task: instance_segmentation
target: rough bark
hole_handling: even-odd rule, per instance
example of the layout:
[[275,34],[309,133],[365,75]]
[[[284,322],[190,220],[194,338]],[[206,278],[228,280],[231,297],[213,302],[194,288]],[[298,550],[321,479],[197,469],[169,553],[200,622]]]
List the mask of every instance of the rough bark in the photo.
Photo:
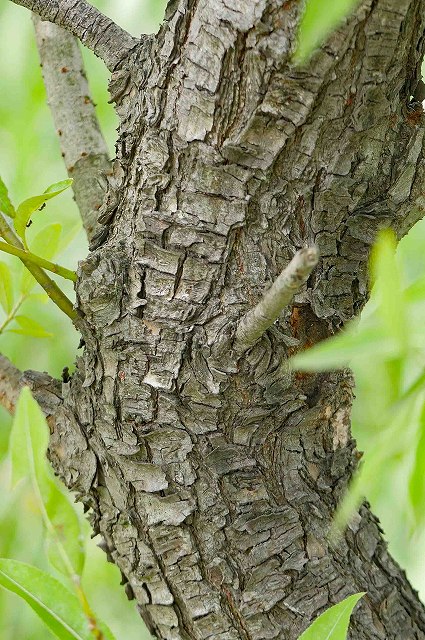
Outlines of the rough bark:
[[[327,336],[360,310],[367,297],[366,267],[369,248],[379,227],[392,226],[401,235],[420,217],[424,204],[424,119],[420,109],[408,110],[423,52],[424,0],[365,0],[303,69],[290,64],[301,3],[272,0],[177,0],[170,3],[160,33],[136,49],[112,78],[111,88],[121,120],[114,173],[102,211],[104,232],[79,270],[77,292],[85,350],[57,418],[51,446],[51,458],[69,486],[91,510],[94,529],[103,535],[108,552],[127,578],[145,621],[158,638],[172,640],[254,640],[280,638],[294,640],[321,611],[353,592],[368,591],[354,615],[350,639],[425,639],[425,614],[403,573],[389,556],[376,520],[364,504],[337,545],[326,538],[331,518],[357,460],[349,429],[352,383],[349,372],[298,376],[288,369],[287,357]],[[233,349],[235,326],[301,247],[317,243],[322,259],[294,303],[251,349],[241,355]]]

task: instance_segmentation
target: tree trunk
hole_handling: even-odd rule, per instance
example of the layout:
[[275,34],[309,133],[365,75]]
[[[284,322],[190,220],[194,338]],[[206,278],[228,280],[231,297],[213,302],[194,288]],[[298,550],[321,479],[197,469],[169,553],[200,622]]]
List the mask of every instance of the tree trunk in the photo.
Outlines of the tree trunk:
[[[401,235],[420,217],[424,206],[424,119],[419,108],[407,109],[417,81],[424,47],[424,0],[366,0],[303,68],[291,64],[301,3],[276,0],[171,0],[160,33],[132,50],[112,77],[111,90],[120,118],[117,158],[100,218],[105,226],[79,270],[77,293],[85,347],[52,436],[51,455],[58,471],[91,511],[94,530],[103,535],[108,552],[126,577],[150,631],[166,640],[232,640],[295,639],[321,611],[354,592],[367,591],[353,617],[350,639],[425,639],[425,614],[405,576],[389,556],[377,522],[364,504],[339,542],[331,544],[326,536],[337,505],[358,459],[349,429],[353,382],[349,372],[316,375],[294,374],[287,365],[288,356],[326,337],[359,312],[367,297],[366,267],[369,249],[379,227],[392,226]],[[294,303],[251,349],[241,355],[233,347],[236,322],[251,309],[300,247],[317,243],[322,259]]]

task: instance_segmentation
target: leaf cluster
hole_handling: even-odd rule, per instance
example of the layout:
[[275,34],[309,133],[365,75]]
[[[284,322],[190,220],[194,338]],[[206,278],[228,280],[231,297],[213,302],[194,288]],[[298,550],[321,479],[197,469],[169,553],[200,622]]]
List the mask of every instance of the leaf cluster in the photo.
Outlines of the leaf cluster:
[[425,309],[425,277],[422,272],[411,282],[406,282],[405,266],[395,253],[396,242],[393,233],[387,230],[380,235],[373,251],[371,265],[373,290],[370,301],[360,321],[352,322],[338,335],[296,356],[291,363],[296,370],[321,371],[340,368],[351,367],[355,375],[357,396],[352,427],[354,436],[365,450],[363,461],[337,514],[335,523],[338,529],[344,527],[365,496],[372,502],[381,494],[382,488],[391,486],[394,477],[398,476],[399,490],[406,498],[398,503],[394,515],[409,524],[412,534],[425,523],[425,335],[423,324]]
[[51,575],[25,563],[9,559],[0,559],[0,585],[18,595],[26,601],[56,637],[62,640],[114,640],[112,633],[105,624],[97,619],[91,610],[81,584],[85,553],[80,519],[69,499],[58,486],[46,457],[49,434],[48,427],[43,413],[26,386],[22,391],[17,405],[10,440],[10,454],[12,466],[12,484],[29,479],[43,518],[46,533],[45,538],[49,562],[59,573],[66,577],[72,589],[67,587]]

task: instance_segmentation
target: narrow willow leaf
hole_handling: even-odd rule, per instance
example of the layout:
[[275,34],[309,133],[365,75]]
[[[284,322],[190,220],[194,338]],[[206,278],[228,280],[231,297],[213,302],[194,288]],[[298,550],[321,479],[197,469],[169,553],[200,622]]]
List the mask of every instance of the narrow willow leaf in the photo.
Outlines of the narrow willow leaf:
[[409,479],[409,489],[410,505],[412,509],[416,526],[420,526],[424,522],[425,516],[425,402],[421,409],[417,427],[418,435],[416,448],[414,452],[412,468]]
[[12,279],[9,267],[6,263],[0,261],[0,303],[4,311],[8,314],[12,310],[14,298],[13,291]]
[[366,592],[361,592],[350,596],[328,609],[315,620],[310,626],[299,638],[299,640],[346,640],[350,618],[353,610],[360,598],[364,596]]
[[14,218],[16,213],[13,205],[10,200],[7,188],[1,177],[0,178],[0,211],[9,217]]
[[46,513],[51,525],[52,529],[47,531],[46,545],[48,558],[52,566],[63,574],[69,576],[71,565],[73,574],[81,576],[84,566],[85,557],[84,540],[79,518],[74,508],[68,499],[56,485],[53,480],[49,479],[43,483],[42,490]]
[[391,382],[391,388],[390,392],[395,401],[401,391],[403,371],[403,361],[406,356],[409,346],[410,331],[406,311],[406,305],[402,288],[400,270],[397,263],[395,254],[396,246],[396,239],[393,231],[388,229],[380,232],[372,252],[371,268],[372,276],[375,280],[373,292],[377,299],[377,314],[381,321],[383,334],[396,342],[397,346],[397,356],[388,360],[387,367]]
[[0,585],[19,596],[27,602],[55,636],[61,640],[95,640],[89,626],[89,622],[83,611],[78,599],[60,582],[48,574],[28,564],[8,559],[0,559]]
[[383,322],[383,327],[387,334],[397,340],[400,345],[404,347],[407,337],[408,329],[401,280],[400,270],[397,263],[395,254],[396,246],[396,239],[393,231],[388,229],[380,232],[372,251],[371,270],[374,281],[374,293],[379,301],[377,310]]
[[25,235],[27,226],[32,214],[44,204],[48,200],[58,195],[71,186],[72,182],[72,179],[69,179],[50,185],[43,194],[37,195],[25,200],[18,206],[14,220],[14,225],[16,233],[26,245]]
[[304,13],[300,23],[298,35],[298,46],[294,57],[295,63],[302,63],[306,61],[313,52],[325,39],[344,17],[350,13],[355,7],[360,0],[340,0],[332,2],[323,2],[323,0],[307,0]]
[[31,475],[31,480],[36,480],[35,475],[37,469],[42,471],[47,466],[46,453],[48,442],[48,430],[44,416],[39,406],[33,398],[28,387],[23,387],[17,403],[10,436],[10,452],[12,471],[12,486],[16,485],[20,480],[27,478]]
[[345,330],[334,337],[330,338],[307,350],[298,354],[290,361],[293,368],[297,370],[320,371],[347,367],[354,358],[360,359],[369,356],[387,358],[397,355],[397,346],[394,341],[382,335],[381,327],[373,326],[367,327],[363,326],[359,328],[356,324],[352,324]]
[[45,330],[39,323],[34,320],[22,315],[18,315],[14,317],[20,328],[18,329],[8,329],[9,333],[10,332],[27,335],[40,338],[44,338],[51,337],[53,334]]
[[14,485],[23,478],[30,477],[35,493],[39,500],[41,509],[48,534],[49,558],[54,566],[70,578],[81,575],[84,563],[84,550],[79,519],[74,509],[67,498],[57,487],[53,479],[52,474],[47,462],[46,453],[48,442],[48,427],[44,416],[36,401],[34,400],[28,387],[24,387],[18,400],[11,432],[10,447],[12,466],[12,481]]

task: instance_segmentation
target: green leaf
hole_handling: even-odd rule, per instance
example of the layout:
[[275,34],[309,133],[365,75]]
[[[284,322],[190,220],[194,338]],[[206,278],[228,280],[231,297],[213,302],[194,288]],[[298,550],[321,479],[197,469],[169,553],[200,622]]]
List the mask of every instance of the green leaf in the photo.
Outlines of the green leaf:
[[79,519],[74,508],[53,480],[48,479],[43,482],[42,492],[47,516],[51,526],[48,529],[46,542],[48,558],[52,566],[65,575],[69,576],[71,565],[73,574],[81,576],[84,566],[85,557],[84,540]]
[[0,559],[0,585],[19,596],[27,602],[55,636],[61,640],[95,640],[89,626],[89,622],[83,611],[78,599],[60,582],[48,574],[28,564],[8,559]]
[[353,323],[342,332],[334,337],[330,338],[307,350],[298,354],[290,360],[291,365],[295,370],[320,371],[347,367],[354,358],[358,359],[371,356],[384,358],[391,357],[397,354],[397,346],[394,341],[382,335],[382,330],[379,326],[358,327],[357,323]]
[[16,214],[14,207],[9,198],[7,187],[0,176],[0,210],[6,215],[12,218],[14,218]]
[[46,453],[48,442],[48,427],[44,416],[36,401],[34,400],[28,387],[24,387],[18,400],[11,432],[10,447],[12,466],[12,481],[14,486],[21,479],[30,477],[34,491],[39,503],[48,535],[49,559],[55,568],[72,578],[76,575],[81,576],[84,564],[84,548],[82,542],[81,528],[79,519],[73,507],[66,496],[59,490],[54,481],[50,467],[47,462]]
[[412,468],[409,479],[409,491],[410,503],[417,526],[422,524],[425,518],[425,403],[423,403],[418,422],[418,436],[416,448],[414,452],[414,456]]
[[[35,235],[35,237],[31,240],[30,247],[31,252],[44,258],[51,261],[58,252],[61,234],[62,234],[62,226],[58,223],[53,223],[45,227]],[[20,293],[27,296],[37,283],[35,279],[27,268],[23,267],[19,287]]]
[[346,640],[350,617],[355,606],[365,592],[361,592],[350,596],[328,609],[315,620],[310,626],[299,638],[299,640]]
[[307,0],[304,13],[300,23],[298,34],[298,46],[294,56],[295,62],[300,64],[306,61],[312,53],[345,16],[358,4],[359,0],[339,0],[331,2],[323,2],[323,0]]
[[378,300],[377,314],[381,321],[383,335],[393,339],[397,345],[397,356],[388,360],[387,364],[391,382],[391,394],[395,400],[401,392],[403,369],[403,362],[407,354],[411,334],[406,311],[406,305],[402,288],[401,277],[395,254],[396,246],[396,240],[393,230],[387,229],[379,233],[377,240],[372,251],[371,267],[372,277],[375,281],[373,294]]
[[62,225],[58,223],[53,223],[45,227],[39,232],[35,236],[32,240],[30,248],[32,253],[42,257],[47,260],[51,260],[58,252],[60,238],[62,231]]
[[371,268],[372,277],[374,281],[374,293],[378,299],[378,311],[383,323],[383,327],[387,334],[397,340],[400,345],[405,345],[408,329],[401,280],[400,271],[395,257],[396,245],[396,239],[393,230],[388,229],[380,232],[372,251]]
[[15,333],[27,335],[40,338],[44,338],[51,337],[53,334],[45,330],[39,323],[34,320],[22,315],[18,315],[14,317],[16,321],[20,327],[19,329],[8,329],[7,331]]
[[37,471],[42,472],[47,465],[46,452],[48,444],[49,432],[45,418],[40,408],[32,396],[28,387],[23,387],[17,403],[10,436],[10,452],[12,468],[12,486],[16,485],[22,479],[30,477],[35,480]]
[[18,206],[14,222],[15,230],[26,246],[25,234],[27,225],[33,213],[43,204],[50,199],[58,195],[71,186],[73,179],[68,179],[63,181],[50,185],[43,194],[37,195],[25,200]]
[[13,302],[14,298],[13,291],[12,279],[9,267],[6,263],[0,261],[0,303],[7,315],[13,309]]
[[413,393],[388,406],[382,417],[383,426],[375,432],[369,429],[367,441],[368,450],[358,470],[355,474],[336,512],[332,525],[332,534],[339,536],[365,497],[372,501],[383,492],[383,488],[390,486],[395,470],[411,451],[413,445],[412,436],[415,431],[418,420],[418,395]]

